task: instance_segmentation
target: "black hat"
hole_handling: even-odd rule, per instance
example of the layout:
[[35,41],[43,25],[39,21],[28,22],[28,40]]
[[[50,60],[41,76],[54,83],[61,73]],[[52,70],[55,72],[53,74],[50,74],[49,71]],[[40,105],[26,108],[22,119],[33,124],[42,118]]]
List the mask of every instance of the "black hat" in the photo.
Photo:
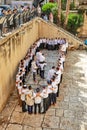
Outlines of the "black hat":
[[36,88],[36,92],[40,92],[40,88]]

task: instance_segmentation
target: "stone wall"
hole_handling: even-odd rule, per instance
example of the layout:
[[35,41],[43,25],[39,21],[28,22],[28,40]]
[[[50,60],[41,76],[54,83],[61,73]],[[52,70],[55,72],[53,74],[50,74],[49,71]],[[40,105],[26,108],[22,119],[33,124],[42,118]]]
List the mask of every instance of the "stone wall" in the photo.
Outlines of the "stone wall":
[[36,21],[32,21],[28,23],[16,31],[15,31],[10,35],[2,40],[0,40],[0,111],[1,111],[5,104],[7,100],[15,85],[15,76],[17,69],[18,64],[20,60],[24,57],[30,45],[35,42],[38,38],[38,25]]
[[0,111],[2,110],[5,105],[6,102],[8,98],[15,86],[15,76],[17,71],[17,67],[20,61],[25,55],[27,51],[31,44],[32,45],[38,38],[42,38],[44,37],[48,38],[63,37],[67,38],[67,39],[71,45],[75,46],[77,49],[81,42],[76,39],[62,30],[51,24],[46,22],[39,18],[37,18],[25,24],[20,28],[12,32],[12,34],[8,35],[8,36],[1,40],[0,41]]
[[42,21],[38,20],[39,26],[39,35],[40,37],[55,38],[55,37],[66,38],[66,39],[69,43],[69,48],[70,50],[73,46],[74,49],[78,49],[80,45],[82,45],[84,46],[82,47],[86,47],[83,45],[83,42],[83,41],[71,34],[63,29],[58,27],[53,24],[53,25],[52,27],[52,23],[46,24],[48,23],[42,20],[40,20]]

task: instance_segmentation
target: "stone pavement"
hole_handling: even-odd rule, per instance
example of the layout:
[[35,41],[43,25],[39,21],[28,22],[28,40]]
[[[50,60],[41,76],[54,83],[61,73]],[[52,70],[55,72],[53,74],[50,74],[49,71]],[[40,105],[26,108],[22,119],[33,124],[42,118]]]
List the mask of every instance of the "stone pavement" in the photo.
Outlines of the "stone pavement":
[[[14,91],[10,97],[6,106],[2,112],[0,114],[0,130],[87,130],[87,79],[87,52],[85,51],[75,50],[77,51],[69,51],[67,56],[66,57],[66,61],[64,71],[63,81],[60,87],[60,94],[58,99],[57,100],[57,105],[55,106],[51,106],[47,112],[45,113],[47,114],[41,114],[33,115],[35,114],[30,115],[26,113],[22,113],[21,111],[21,107],[18,104],[18,102],[16,90]],[[56,65],[57,57],[57,51],[45,51],[44,49],[44,52],[47,56],[47,62],[49,66],[46,67],[46,71],[45,78],[48,70],[50,69],[52,65]],[[27,84],[32,84],[33,89],[34,88],[38,86],[39,83],[39,87],[40,86],[46,83],[46,80],[42,81],[38,75],[37,81],[38,79],[38,84],[34,84],[32,81],[32,74],[30,73],[26,79]]]

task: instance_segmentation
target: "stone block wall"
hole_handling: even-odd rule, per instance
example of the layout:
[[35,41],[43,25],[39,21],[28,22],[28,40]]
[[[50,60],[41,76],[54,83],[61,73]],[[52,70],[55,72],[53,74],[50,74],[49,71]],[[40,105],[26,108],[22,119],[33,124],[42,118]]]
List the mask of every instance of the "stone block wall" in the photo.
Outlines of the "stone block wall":
[[10,35],[2,40],[0,40],[0,111],[1,111],[5,104],[10,94],[14,88],[15,86],[15,76],[17,71],[17,67],[19,63],[19,62],[25,55],[30,45],[35,42],[38,38],[38,25],[36,21],[34,21],[36,20],[32,21],[28,23],[27,23],[22,27],[16,31],[15,31]]
[[39,23],[38,21],[39,25],[39,35],[40,37],[55,38],[55,37],[66,38],[66,39],[67,40],[69,44],[69,48],[70,50],[73,46],[74,49],[78,49],[80,45],[83,45],[84,47],[83,43],[84,42],[78,39],[78,38],[64,30],[64,29],[58,27],[53,24],[53,25],[52,27],[52,23],[49,22],[49,24],[46,24],[48,23],[42,20],[41,21],[39,20],[38,19]]

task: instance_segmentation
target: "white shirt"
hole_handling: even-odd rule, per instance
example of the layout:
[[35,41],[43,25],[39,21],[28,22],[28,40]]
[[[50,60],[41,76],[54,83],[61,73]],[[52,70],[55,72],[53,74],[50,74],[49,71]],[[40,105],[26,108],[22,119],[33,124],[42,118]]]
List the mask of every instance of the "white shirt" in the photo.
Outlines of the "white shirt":
[[66,48],[68,48],[69,44],[68,46],[68,42],[66,42]]
[[41,62],[45,61],[45,57],[42,55],[40,55],[39,60],[39,62]]
[[37,68],[36,63],[37,62],[33,61],[32,64],[31,68],[32,66],[32,72],[36,72]]
[[52,93],[52,85],[48,85],[48,89],[47,90],[49,94]]
[[55,73],[55,71],[56,70],[53,69],[49,70],[47,78],[49,80],[52,78]]
[[22,86],[18,87],[19,94],[21,95],[22,91]]
[[43,98],[47,98],[48,96],[48,92],[46,87],[44,90],[43,88],[41,95]]
[[37,96],[38,93],[34,93],[34,96],[35,104],[40,104],[41,102],[42,97],[41,99],[41,93],[40,96]]
[[60,83],[61,75],[58,75],[55,80],[56,84],[59,84]]
[[57,93],[58,87],[55,81],[53,82],[52,83],[53,93]]
[[61,72],[62,75],[63,73],[63,64],[61,64],[59,68],[60,68]]
[[63,44],[61,48],[61,51],[64,51],[65,53],[66,49],[66,44]]
[[27,87],[26,89],[22,89],[21,98],[22,101],[25,101],[25,97],[27,93]]
[[37,60],[39,61],[40,57],[42,54],[41,52],[37,52],[36,55]]

